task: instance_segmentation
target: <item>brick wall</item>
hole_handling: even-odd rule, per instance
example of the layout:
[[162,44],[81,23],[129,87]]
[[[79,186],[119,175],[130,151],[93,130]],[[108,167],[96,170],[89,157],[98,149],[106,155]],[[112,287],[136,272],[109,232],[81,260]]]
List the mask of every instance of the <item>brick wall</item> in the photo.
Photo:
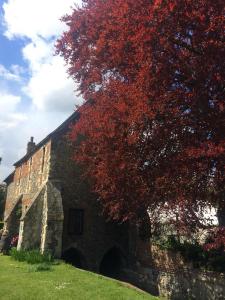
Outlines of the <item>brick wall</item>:
[[32,199],[37,192],[41,186],[48,178],[49,168],[51,149],[51,141],[48,141],[45,145],[36,151],[32,156],[28,158],[20,165],[16,167],[13,180],[9,185],[7,189],[7,194],[5,210],[5,218],[9,214],[12,208],[14,207],[15,203],[20,195],[23,195],[22,202],[22,206],[24,211],[30,204]]

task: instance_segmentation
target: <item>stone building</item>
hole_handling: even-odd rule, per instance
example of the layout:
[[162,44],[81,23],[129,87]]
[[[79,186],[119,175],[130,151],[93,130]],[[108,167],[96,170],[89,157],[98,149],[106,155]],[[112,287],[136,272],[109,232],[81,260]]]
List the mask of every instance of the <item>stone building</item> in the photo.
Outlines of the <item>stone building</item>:
[[26,155],[14,164],[15,170],[4,180],[7,185],[7,193],[4,217],[4,229],[8,231],[10,239],[19,235],[17,249],[40,249],[41,252],[48,251],[52,252],[55,257],[61,257],[76,266],[109,276],[126,280],[152,293],[171,299],[178,300],[195,299],[202,300],[209,299],[213,300],[224,299],[225,291],[225,279],[224,275],[197,270],[191,265],[182,260],[179,255],[160,250],[151,245],[149,238],[143,240],[143,228],[139,229],[135,226],[121,225],[106,221],[102,215],[97,196],[91,192],[91,189],[82,177],[80,169],[71,158],[73,150],[67,137],[71,125],[78,120],[79,115],[75,112],[70,118],[36,145],[32,137],[28,144]]
[[62,257],[77,266],[105,274],[116,276],[120,269],[127,264],[127,256],[129,245],[129,237],[127,226],[106,222],[101,213],[96,195],[90,192],[90,188],[81,175],[79,167],[71,159],[72,148],[67,137],[70,125],[78,119],[79,115],[76,111],[70,118],[36,145],[32,137],[28,144],[26,155],[14,164],[16,170],[4,180],[7,185],[7,193],[4,220],[4,226],[9,232],[10,237],[19,236],[17,249],[39,249],[43,252],[50,251],[57,257]]

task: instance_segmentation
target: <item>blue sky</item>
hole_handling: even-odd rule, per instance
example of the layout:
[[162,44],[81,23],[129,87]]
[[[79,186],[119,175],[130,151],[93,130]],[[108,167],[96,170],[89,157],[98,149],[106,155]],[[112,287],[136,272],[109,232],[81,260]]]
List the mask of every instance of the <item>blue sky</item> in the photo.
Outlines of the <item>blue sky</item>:
[[75,4],[80,4],[80,0],[0,0],[0,108],[0,156],[3,159],[0,168],[0,183],[13,169],[13,163],[25,154],[26,145],[30,136],[34,136],[37,143],[74,111],[75,104],[80,104],[83,100],[76,95],[76,84],[67,76],[65,64],[62,58],[53,55],[55,39],[66,29],[65,25],[59,21],[60,17],[65,14],[71,12],[71,7]]
[[[26,44],[26,41],[24,40],[18,39],[14,40],[10,40],[2,34],[4,34],[4,32],[1,32],[0,39],[0,46],[1,44],[0,53],[0,61],[4,64],[6,68],[11,68],[9,67],[13,64],[17,64],[25,66],[27,64],[26,63],[23,59],[22,53],[21,50]],[[3,30],[3,25],[2,28]]]

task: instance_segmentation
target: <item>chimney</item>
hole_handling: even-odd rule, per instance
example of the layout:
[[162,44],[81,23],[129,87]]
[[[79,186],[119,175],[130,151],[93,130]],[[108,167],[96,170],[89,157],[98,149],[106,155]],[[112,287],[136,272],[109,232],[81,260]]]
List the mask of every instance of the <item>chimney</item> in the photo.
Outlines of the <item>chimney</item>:
[[32,137],[31,136],[30,140],[27,145],[27,154],[28,154],[34,150],[36,144],[34,142],[34,138]]

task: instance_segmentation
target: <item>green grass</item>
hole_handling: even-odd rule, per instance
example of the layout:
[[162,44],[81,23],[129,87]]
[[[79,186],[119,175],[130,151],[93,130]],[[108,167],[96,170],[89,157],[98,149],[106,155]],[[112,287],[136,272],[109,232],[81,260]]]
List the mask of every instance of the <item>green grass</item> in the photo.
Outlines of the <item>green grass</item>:
[[33,265],[29,265],[25,262],[19,262],[14,260],[10,257],[0,255],[0,300],[61,300],[70,300],[74,299],[79,300],[147,300],[159,299],[146,293],[127,287],[121,283],[90,272],[80,270],[63,263],[56,265],[52,265],[50,270],[44,270],[43,265],[39,270]]
[[25,261],[29,264],[40,264],[44,263],[49,264],[47,263],[52,264],[54,259],[50,253],[46,253],[42,254],[41,255],[40,250],[36,249],[30,250],[19,250],[19,252],[16,248],[12,248],[10,251],[10,255],[14,260],[21,261],[19,262]]

